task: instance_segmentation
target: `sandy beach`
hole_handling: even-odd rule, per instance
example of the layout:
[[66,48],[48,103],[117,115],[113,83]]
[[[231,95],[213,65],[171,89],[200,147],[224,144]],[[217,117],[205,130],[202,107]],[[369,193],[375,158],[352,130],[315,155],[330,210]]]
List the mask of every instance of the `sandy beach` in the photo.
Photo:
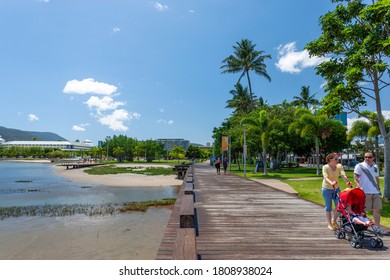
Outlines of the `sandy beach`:
[[[170,186],[176,186],[182,184],[182,180],[176,179],[176,175],[166,175],[150,176],[135,174],[125,173],[127,174],[99,175],[90,175],[84,172],[85,168],[75,169],[67,169],[63,166],[56,165],[54,168],[57,175],[64,177],[68,179],[76,182],[89,183],[109,186],[124,187],[147,187]],[[156,165],[130,164],[121,164],[120,167],[135,167],[140,168],[153,167],[157,167],[172,168],[168,165]]]

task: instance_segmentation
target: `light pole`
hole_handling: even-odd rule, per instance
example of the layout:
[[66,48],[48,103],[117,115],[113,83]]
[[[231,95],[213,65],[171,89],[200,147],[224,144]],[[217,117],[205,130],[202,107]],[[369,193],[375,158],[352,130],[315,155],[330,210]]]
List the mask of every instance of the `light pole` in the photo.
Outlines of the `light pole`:
[[231,174],[231,136],[229,136],[229,154],[228,158],[229,162],[228,161],[229,165],[229,171]]
[[106,137],[107,151],[106,159],[108,162],[109,153],[108,155],[109,149],[109,142],[111,139],[111,137],[109,136]]
[[244,140],[243,151],[244,161],[243,159],[244,163],[243,161],[244,171],[244,177],[246,177],[246,155],[247,151],[246,140],[246,128],[244,125]]

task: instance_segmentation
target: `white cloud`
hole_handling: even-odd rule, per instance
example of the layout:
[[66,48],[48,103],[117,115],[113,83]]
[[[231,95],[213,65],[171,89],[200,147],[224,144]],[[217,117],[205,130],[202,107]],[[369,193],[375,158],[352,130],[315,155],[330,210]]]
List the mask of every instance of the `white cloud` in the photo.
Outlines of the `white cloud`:
[[38,0],[38,2],[49,3],[51,1],[49,0]]
[[84,103],[91,109],[95,109],[98,111],[114,110],[121,106],[125,104],[124,102],[116,101],[114,101],[111,97],[107,96],[100,98],[96,96],[92,96]]
[[279,55],[279,61],[275,64],[278,69],[283,72],[294,73],[300,73],[303,69],[316,66],[322,62],[330,59],[323,57],[310,57],[308,51],[306,50],[301,51],[297,51],[295,42],[292,42],[285,45],[281,45],[278,47]]
[[117,88],[116,86],[101,82],[96,81],[92,78],[88,78],[81,81],[76,80],[72,80],[68,81],[64,89],[63,90],[64,93],[75,94],[86,94],[90,93],[94,94],[111,95],[116,92]]
[[390,111],[382,111],[382,113],[386,120],[390,119]]
[[120,28],[116,27],[114,29],[113,27],[113,32],[116,33],[120,32],[121,31]]
[[34,121],[38,121],[39,119],[39,117],[34,114],[29,114],[27,118],[29,122],[30,121],[33,122]]
[[[106,83],[98,82],[91,78],[89,78],[81,81],[75,80],[68,81],[63,91],[64,93],[83,94],[101,94],[107,96],[100,97],[93,95],[85,102],[84,102],[91,111],[92,109],[91,115],[97,119],[101,124],[106,126],[115,131],[124,131],[128,130],[127,122],[137,119],[140,119],[140,114],[135,112],[130,113],[124,109],[119,109],[119,107],[124,105],[127,103],[120,101],[115,101],[114,98],[120,95],[116,93],[117,87]],[[78,131],[85,131],[86,124],[83,125],[74,125],[71,129]]]
[[162,108],[157,109],[160,111],[158,112],[164,113],[165,110]]
[[115,131],[127,131],[128,127],[124,124],[125,121],[129,121],[135,119],[139,119],[141,114],[137,113],[130,113],[123,109],[119,109],[114,111],[112,114],[106,115],[100,115],[99,117],[99,121],[101,124],[109,126],[109,128]]
[[156,10],[160,12],[164,12],[168,10],[169,9],[167,5],[162,4],[158,2],[153,2],[153,5]]
[[77,131],[85,131],[86,129],[85,127],[90,125],[87,123],[83,124],[75,125],[72,126],[72,130]]
[[162,124],[172,125],[174,122],[173,120],[169,120],[169,121],[163,119],[159,119],[157,122],[157,123]]
[[368,123],[368,120],[366,118],[362,118],[363,117],[359,118],[347,118],[347,129],[349,132],[352,127],[353,123],[355,123],[357,121],[364,121]]
[[77,125],[73,125],[72,128],[72,130],[77,131],[85,131],[85,128]]
[[[361,117],[359,118],[347,118],[347,129],[349,132],[354,122],[359,121],[364,121],[368,123],[369,123],[369,120],[367,118]],[[390,110],[386,111],[382,111],[382,113],[385,119],[386,120],[390,119]]]

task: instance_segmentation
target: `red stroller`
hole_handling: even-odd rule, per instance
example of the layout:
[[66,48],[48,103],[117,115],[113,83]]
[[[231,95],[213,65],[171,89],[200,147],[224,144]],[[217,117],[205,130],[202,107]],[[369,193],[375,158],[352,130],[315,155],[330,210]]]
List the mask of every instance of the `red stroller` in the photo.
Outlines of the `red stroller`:
[[347,206],[351,206],[353,212],[365,217],[364,207],[365,203],[365,195],[363,190],[358,188],[354,188],[350,189],[345,189],[339,193],[339,202],[336,209],[339,213],[338,221],[339,229],[335,231],[335,234],[338,239],[347,239],[350,241],[350,245],[354,248],[361,248],[363,244],[363,238],[370,238],[370,244],[372,248],[383,248],[383,242],[372,227],[374,223],[370,223],[369,226],[362,224],[355,223],[349,212],[347,210]]

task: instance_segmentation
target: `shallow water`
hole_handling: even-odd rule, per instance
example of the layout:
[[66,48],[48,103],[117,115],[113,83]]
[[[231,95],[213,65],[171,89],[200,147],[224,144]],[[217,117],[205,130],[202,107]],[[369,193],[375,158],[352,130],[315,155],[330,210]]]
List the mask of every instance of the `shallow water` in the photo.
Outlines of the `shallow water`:
[[177,186],[153,187],[135,187],[129,188],[104,186],[74,182],[55,174],[53,164],[30,163],[18,162],[4,162],[0,161],[0,207],[24,206],[37,205],[55,205],[59,204],[63,205],[72,204],[91,204],[95,205],[109,203],[121,203],[135,201],[141,201],[176,197]]
[[[171,213],[170,208],[162,208],[151,208],[145,212],[131,212],[123,214],[89,216],[84,214],[79,214],[62,217],[23,216],[15,218],[5,218],[0,221],[0,259],[5,260],[116,260],[124,259],[137,260],[155,259],[163,234]],[[128,188],[103,186],[74,182],[56,175],[52,164],[5,162],[0,162],[0,207],[6,207],[40,205],[64,205],[85,204],[98,206],[109,203],[118,203],[176,197],[178,186]]]
[[96,216],[78,215],[62,217],[28,217],[10,218],[0,221],[0,260],[120,260],[124,259],[133,260],[151,260],[155,259],[162,237],[170,216],[171,210],[167,208],[150,208],[146,213],[134,212],[109,216]]

